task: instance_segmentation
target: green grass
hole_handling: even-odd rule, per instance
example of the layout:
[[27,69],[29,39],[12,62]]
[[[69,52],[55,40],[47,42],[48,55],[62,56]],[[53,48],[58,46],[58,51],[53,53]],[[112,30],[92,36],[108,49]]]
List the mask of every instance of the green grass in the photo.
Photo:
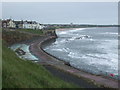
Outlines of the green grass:
[[42,30],[38,30],[28,29],[17,29],[17,31],[21,31],[30,33],[35,34],[43,35],[41,34],[43,34]]
[[74,85],[69,83],[65,82],[62,80],[53,76],[52,75],[52,74],[47,71],[44,67],[38,64],[31,62],[32,61],[23,60],[17,57],[15,53],[11,50],[8,48],[3,44],[2,47],[3,51],[2,49],[2,62],[3,66],[2,71],[3,71],[2,74],[2,81],[3,79],[2,86],[4,88],[73,88],[78,87]]
[[0,40],[0,48],[1,46],[0,51],[0,90],[2,87],[2,40]]
[[2,47],[1,49],[2,45],[2,39],[1,41],[2,35],[2,31],[1,24],[2,22],[0,18],[0,90],[2,87]]
[[6,41],[9,45],[20,42],[22,41],[31,39],[31,38],[34,36],[26,33],[21,33],[17,31],[15,31],[3,30],[2,33],[2,39]]

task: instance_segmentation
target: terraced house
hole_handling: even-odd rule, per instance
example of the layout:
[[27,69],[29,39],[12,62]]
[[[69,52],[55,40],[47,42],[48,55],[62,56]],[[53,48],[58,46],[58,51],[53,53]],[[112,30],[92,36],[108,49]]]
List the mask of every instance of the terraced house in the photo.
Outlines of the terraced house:
[[27,29],[31,29],[36,30],[45,28],[43,27],[45,26],[35,21],[26,21],[28,20],[24,21],[23,20],[19,21],[15,21],[11,19],[6,19],[8,20],[2,20],[2,27],[5,28],[16,28],[23,29],[21,28]]
[[23,28],[23,20],[21,21],[14,21],[15,25],[16,23],[16,28]]
[[12,19],[8,19],[6,20],[2,20],[2,27],[5,28],[16,28],[16,25]]
[[23,24],[23,28],[30,29],[40,29],[44,28],[44,25],[41,24],[36,22],[37,21],[24,21]]

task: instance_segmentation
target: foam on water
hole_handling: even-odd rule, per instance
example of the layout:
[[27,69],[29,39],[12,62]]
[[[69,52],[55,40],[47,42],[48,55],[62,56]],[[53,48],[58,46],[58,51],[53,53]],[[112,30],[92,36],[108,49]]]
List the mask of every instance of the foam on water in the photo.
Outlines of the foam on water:
[[39,59],[37,58],[33,55],[30,53],[29,49],[29,45],[23,44],[15,44],[10,47],[14,52],[17,48],[18,48],[22,49],[25,53],[26,51],[25,55],[21,55],[20,58],[23,58],[29,60],[35,60],[35,61]]
[[118,31],[117,33],[117,28],[86,28],[88,29],[83,28],[82,29],[72,30],[61,31],[57,31],[58,38],[57,38],[55,43],[53,43],[53,45],[46,47],[47,49],[48,47],[47,52],[52,54],[57,57],[61,58],[63,61],[65,58],[65,61],[69,62],[73,67],[84,70],[85,71],[95,74],[105,75],[109,76],[111,73],[115,75],[117,75],[113,78],[118,78],[118,42],[117,37]]
[[81,58],[78,54],[74,52],[70,52],[68,55],[69,57],[74,58],[80,59]]
[[69,33],[76,32],[77,31],[87,29],[85,28],[77,28],[79,29],[70,30],[58,31],[56,31],[56,33],[58,36],[63,35],[65,35]]
[[109,34],[114,35],[118,35],[118,33],[109,32],[106,32],[102,33],[99,34]]

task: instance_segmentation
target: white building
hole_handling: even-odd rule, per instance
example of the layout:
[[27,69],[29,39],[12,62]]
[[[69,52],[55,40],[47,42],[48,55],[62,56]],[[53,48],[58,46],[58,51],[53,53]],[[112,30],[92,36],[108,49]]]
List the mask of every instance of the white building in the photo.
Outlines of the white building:
[[16,28],[21,28],[22,30],[23,26],[23,21],[22,20],[20,21],[14,21],[14,22],[16,26]]
[[8,23],[8,27],[11,28],[15,28],[16,26],[16,25],[13,20],[10,19]]
[[23,29],[21,28],[28,29],[35,29],[33,30],[43,29],[44,27],[45,26],[41,24],[36,22],[37,21],[26,21],[28,20],[24,21],[23,20],[21,21],[15,21],[11,19],[6,19],[8,20],[2,20],[2,27],[5,28],[19,28]]
[[30,29],[33,27],[31,26],[32,24],[32,22],[28,21],[24,21],[23,24],[23,28]]
[[38,27],[39,29],[43,29],[45,26],[41,24],[39,24]]
[[44,26],[34,21],[24,21],[23,24],[23,28],[28,29],[36,29],[34,30],[39,29],[45,28],[44,27]]
[[2,20],[2,27],[5,28],[15,28],[16,26],[16,25],[12,19],[8,19],[6,20]]

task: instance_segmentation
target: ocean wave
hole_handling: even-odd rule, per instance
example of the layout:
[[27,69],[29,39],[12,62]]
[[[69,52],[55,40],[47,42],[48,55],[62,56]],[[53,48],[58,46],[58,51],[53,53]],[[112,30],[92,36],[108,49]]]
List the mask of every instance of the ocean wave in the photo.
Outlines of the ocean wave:
[[[91,36],[87,35],[79,35],[81,36],[76,36],[69,39],[70,40],[76,40],[85,39],[92,38]],[[89,39],[91,40],[93,39]]]
[[19,56],[22,58],[30,60],[38,60],[38,58],[31,54],[29,50],[29,47],[31,46],[24,44],[14,44],[16,45],[12,45],[10,48],[14,51],[18,48],[22,49],[25,53],[26,51],[25,55]]
[[56,40],[53,44],[53,45],[57,45],[62,44],[67,42],[67,39],[59,39],[61,40]]
[[59,34],[67,34],[67,32],[66,31],[63,31],[59,32]]
[[[76,32],[76,30],[70,30],[62,31],[58,32],[59,37],[56,40],[55,45],[52,45],[51,48],[48,50],[52,53],[52,50],[50,50],[51,49],[56,49],[56,53],[55,51],[53,55],[55,55],[62,58],[62,60],[68,61],[71,65],[71,66],[75,67],[79,69],[85,70],[89,72],[94,73],[101,74],[102,71],[102,74],[111,73],[118,75],[117,70],[118,72],[118,50],[117,46],[119,45],[118,39],[114,36],[116,35],[117,37],[117,29],[115,32],[115,29],[112,30],[108,28],[98,28],[96,29],[91,29],[87,30],[81,29],[84,31],[80,31],[79,28]],[[104,33],[104,37],[103,35]]]
[[76,59],[81,58],[80,55],[76,54],[78,53],[73,52],[69,52],[68,56],[72,58],[78,58]]
[[53,51],[58,51],[62,52],[64,50],[60,49],[50,49]]
[[[79,58],[78,56],[77,60],[75,60],[71,61],[71,65],[79,69],[80,69],[91,72],[95,74],[103,74],[101,73],[105,74],[108,73],[106,74],[113,73],[114,75],[118,75],[118,66],[116,61],[116,63],[112,62],[106,60],[101,58],[101,60],[98,54],[98,58],[96,58],[97,56],[96,54],[95,56],[91,54],[89,55],[85,56],[87,55],[82,55],[84,56]],[[73,55],[72,58],[73,58],[77,57]]]
[[52,49],[52,51],[56,51],[65,52],[69,52],[70,49],[69,48],[65,48],[59,49],[61,48],[55,48],[57,49]]
[[106,33],[99,33],[102,34],[109,34],[114,35],[118,35],[118,33],[108,32],[104,32]]
[[77,28],[79,29],[74,29],[70,30],[72,29],[68,30],[60,31],[56,31],[56,33],[58,36],[61,35],[68,34],[69,33],[76,32],[80,30],[85,30],[87,28]]
[[77,28],[79,29],[69,30],[69,32],[75,32],[85,30],[88,28]]

